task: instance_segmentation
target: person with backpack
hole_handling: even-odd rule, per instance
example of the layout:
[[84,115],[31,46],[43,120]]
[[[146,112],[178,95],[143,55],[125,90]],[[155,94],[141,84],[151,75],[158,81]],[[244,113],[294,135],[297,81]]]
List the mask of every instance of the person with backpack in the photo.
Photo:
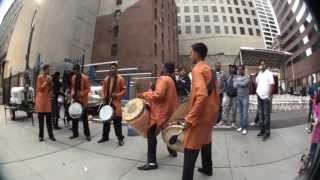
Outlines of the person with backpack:
[[[232,128],[236,128],[236,123],[235,125],[236,120],[237,108],[237,88],[236,88],[233,86],[234,82],[236,79],[237,70],[235,65],[229,65],[229,75],[225,83],[223,99],[222,104],[223,109],[222,112],[222,119],[217,126],[230,126],[230,124]],[[232,116],[231,123],[229,117],[229,115],[230,117],[230,112]]]

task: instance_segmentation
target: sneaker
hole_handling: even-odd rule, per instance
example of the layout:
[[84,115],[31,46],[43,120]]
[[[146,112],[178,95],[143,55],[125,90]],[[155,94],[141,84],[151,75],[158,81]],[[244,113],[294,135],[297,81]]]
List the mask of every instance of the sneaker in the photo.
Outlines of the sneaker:
[[243,130],[242,128],[238,128],[237,131],[240,132]]
[[199,172],[208,176],[212,176],[213,172],[212,174],[212,170],[206,170],[203,168],[198,168],[198,172]]
[[158,167],[157,163],[146,163],[145,165],[138,167],[138,170],[143,170],[144,171],[149,170],[153,170],[158,168]]
[[250,126],[256,126],[256,124],[257,123],[254,122],[250,123]]
[[244,129],[241,134],[244,135],[248,134],[247,133],[247,130],[245,129]]
[[223,121],[221,121],[217,124],[215,125],[219,127],[220,126],[225,126],[225,122]]

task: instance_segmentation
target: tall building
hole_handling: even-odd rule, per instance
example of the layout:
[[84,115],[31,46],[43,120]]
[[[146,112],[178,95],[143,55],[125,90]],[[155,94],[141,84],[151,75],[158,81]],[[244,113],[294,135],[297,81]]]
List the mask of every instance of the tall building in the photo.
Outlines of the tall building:
[[261,27],[262,33],[263,31],[262,35],[264,39],[265,47],[271,49],[272,47],[272,45],[275,39],[278,35],[279,34],[279,30],[277,22],[274,11],[270,2],[270,0],[255,0],[255,4],[256,10],[258,17],[259,22]]
[[[97,12],[98,12],[99,0],[70,0],[66,1],[60,0],[42,0],[40,5],[37,3],[41,1],[29,0],[23,0],[20,8],[21,8],[20,12],[17,16],[15,26],[12,30],[12,36],[7,50],[6,57],[7,62],[5,66],[4,78],[8,78],[11,70],[13,75],[15,75],[25,71],[26,63],[26,56],[31,28],[32,17],[35,15],[34,22],[35,28],[32,39],[30,54],[30,60],[29,64],[30,68],[35,67],[36,61],[40,53],[42,61],[53,66],[63,63],[64,58],[73,57],[78,57],[85,54],[85,62],[91,62],[92,49]],[[11,14],[13,18],[15,14]]]
[[320,80],[320,35],[317,22],[315,20],[306,3],[302,0],[272,0],[272,5],[274,8],[275,12],[279,25],[281,34],[279,38],[280,46],[281,50],[288,51],[294,54],[286,63],[285,78],[287,82],[287,87],[291,87],[298,91],[307,86],[311,79],[311,76],[313,76],[318,80]]
[[199,42],[203,42],[207,44],[209,49],[209,62],[213,65],[214,61],[220,60],[225,67],[229,64],[233,64],[235,58],[238,53],[241,46],[246,46],[260,48],[264,48],[264,43],[258,20],[256,11],[253,0],[176,0],[177,4],[179,32],[179,50],[180,60],[183,65],[190,64],[189,56],[190,50],[190,46],[194,43]]
[[152,71],[156,66],[160,67],[161,63],[168,61],[177,61],[177,33],[176,10],[176,5],[174,0],[102,0],[101,2],[96,25],[92,58],[93,62],[97,62],[114,60],[118,60],[120,67],[137,67],[142,70],[147,71]]

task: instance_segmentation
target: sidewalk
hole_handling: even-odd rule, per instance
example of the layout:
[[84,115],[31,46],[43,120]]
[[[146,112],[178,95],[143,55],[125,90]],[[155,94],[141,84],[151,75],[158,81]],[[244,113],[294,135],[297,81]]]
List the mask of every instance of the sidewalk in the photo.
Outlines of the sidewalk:
[[[183,158],[183,154],[179,154],[177,159],[169,157],[165,145],[159,135],[158,140],[158,153],[159,169],[154,171],[142,172],[137,170],[137,166],[142,165],[146,158],[146,140],[140,137],[126,137],[124,147],[118,147],[116,140],[112,132],[110,141],[102,144],[95,143],[100,137],[102,126],[99,124],[90,124],[93,137],[91,142],[87,142],[83,135],[82,128],[80,125],[80,138],[73,140],[68,140],[71,135],[71,131],[66,129],[55,131],[55,135],[58,141],[54,142],[49,141],[46,134],[45,142],[39,143],[37,138],[38,130],[38,123],[35,127],[31,126],[31,121],[21,122],[15,122],[8,120],[7,124],[4,123],[4,115],[1,109],[0,124],[0,172],[6,180],[55,180],[59,179],[64,180],[103,180],[107,179],[114,180],[161,180],[165,179],[170,180],[181,180]],[[305,125],[299,125],[286,128],[274,129],[270,139],[264,143],[256,137],[257,131],[252,129],[247,136],[243,136],[233,131],[214,131],[213,157],[214,163],[214,175],[211,177],[206,177],[195,171],[195,180],[204,180],[208,179],[225,180],[292,180],[296,177],[298,169],[300,165],[299,161],[301,153],[308,147],[308,136],[304,129]],[[197,166],[201,165],[198,159]],[[127,132],[126,127],[123,132]]]

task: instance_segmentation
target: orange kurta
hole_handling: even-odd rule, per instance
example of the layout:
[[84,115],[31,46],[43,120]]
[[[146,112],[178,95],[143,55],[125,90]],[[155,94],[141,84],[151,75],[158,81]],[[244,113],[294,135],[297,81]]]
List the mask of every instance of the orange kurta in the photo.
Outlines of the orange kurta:
[[161,129],[165,127],[165,126],[168,122],[170,117],[178,105],[178,96],[176,91],[175,84],[172,78],[168,76],[160,76],[156,83],[156,86],[154,91],[152,91],[144,92],[143,95],[146,100],[150,102],[151,106],[150,118],[151,120],[151,126],[152,126],[157,123],[158,128]]
[[[82,105],[86,107],[88,104],[88,95],[90,91],[90,82],[87,76],[83,74],[81,74],[81,81],[80,90],[78,90],[79,92],[79,99],[78,99]],[[75,80],[76,76],[75,74],[72,78],[72,83],[71,96],[73,97],[75,93]]]
[[48,75],[40,74],[37,79],[36,90],[36,100],[35,104],[36,108],[36,112],[41,113],[46,113],[51,112],[51,82],[48,81]]
[[[123,116],[122,115],[121,104],[121,99],[125,94],[126,90],[126,86],[124,78],[120,75],[117,75],[117,81],[115,84],[115,88],[113,92],[114,93],[116,93],[116,97],[113,97],[112,104],[115,109],[115,115],[119,117]],[[109,85],[111,78],[110,80],[110,76],[107,76],[104,80],[102,84],[102,95],[104,98],[104,100],[110,98],[106,96],[111,96],[111,94],[109,94],[110,90],[111,89],[109,89],[111,85]]]
[[212,75],[210,66],[204,61],[201,61],[196,64],[192,71],[192,78],[193,76],[190,101],[191,107],[189,112],[184,119],[191,124],[190,128],[186,130],[185,134],[184,145],[185,148],[196,150],[200,149],[205,144],[211,143],[212,139],[212,128],[217,118],[218,113],[219,109],[219,100],[218,92],[215,88],[209,97],[208,94],[207,85],[210,83]]

